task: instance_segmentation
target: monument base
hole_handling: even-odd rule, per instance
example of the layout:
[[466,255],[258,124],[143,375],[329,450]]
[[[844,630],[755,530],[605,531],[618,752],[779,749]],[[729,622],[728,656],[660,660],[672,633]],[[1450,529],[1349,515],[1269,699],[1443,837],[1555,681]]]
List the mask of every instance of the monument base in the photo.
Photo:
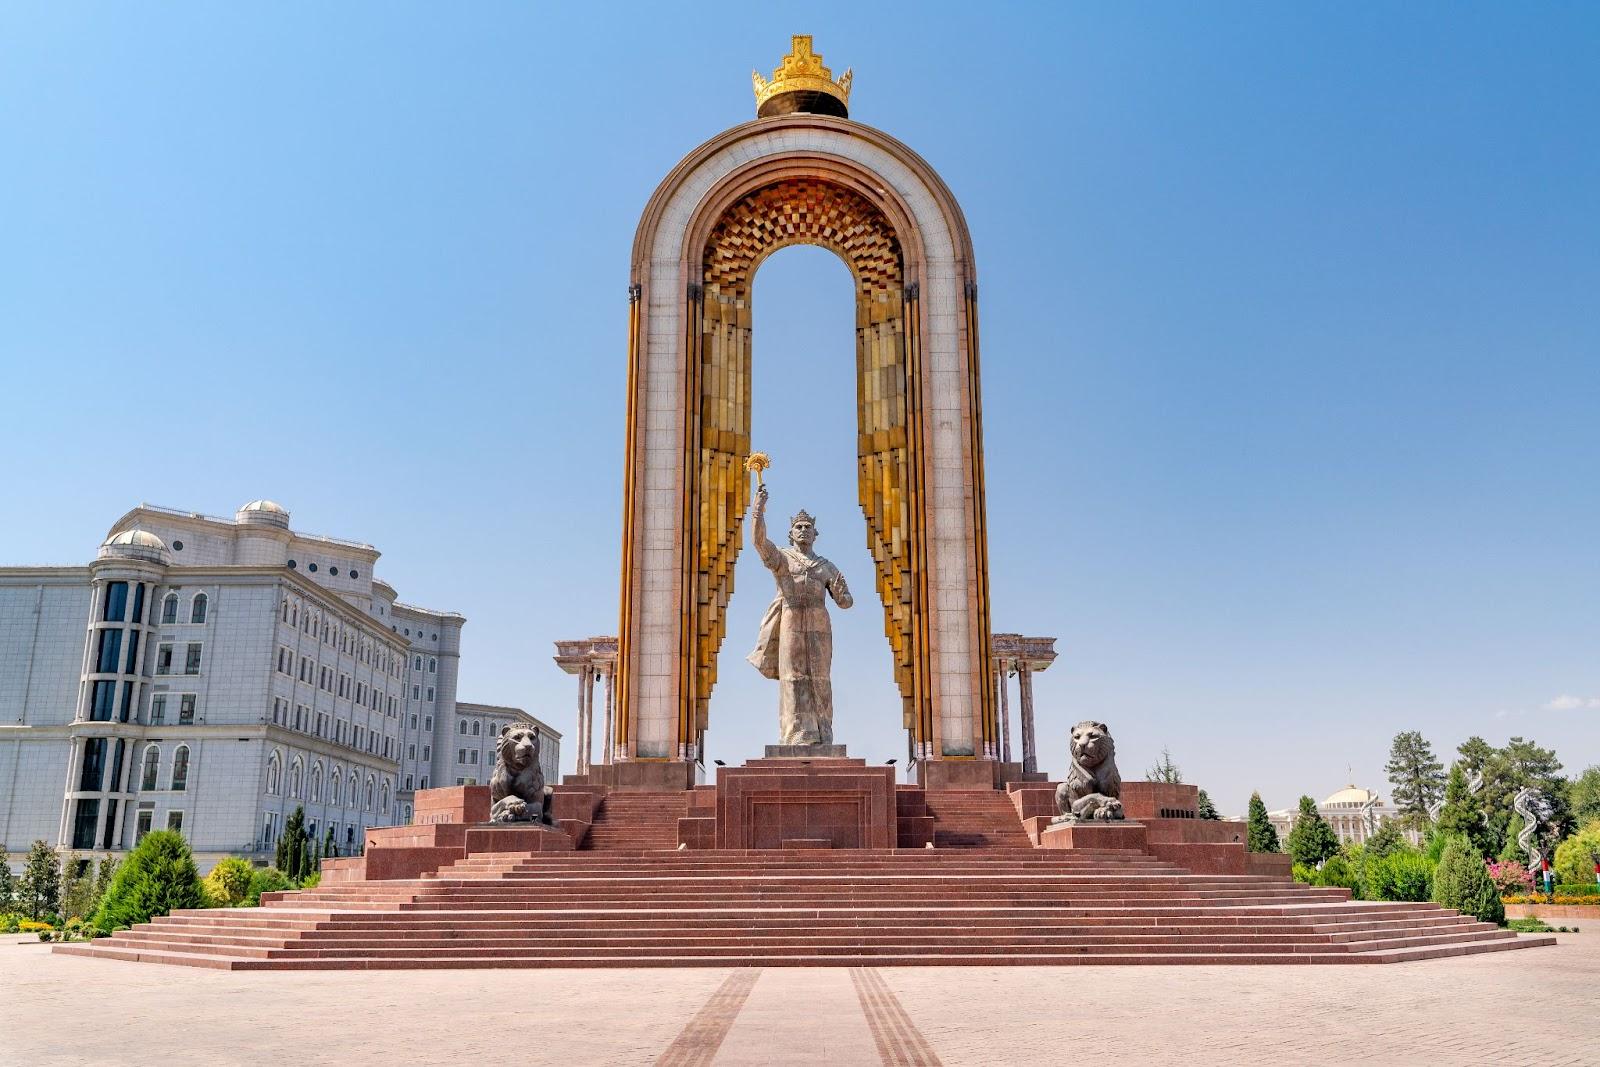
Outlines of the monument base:
[[847,746],[832,744],[797,744],[795,745],[766,745],[764,751],[764,757],[768,759],[828,759],[847,758]]
[[[842,746],[768,746],[766,759],[751,760],[739,768],[719,768],[716,785],[714,843],[718,849],[781,849],[786,848],[887,849],[895,847],[898,813],[894,767],[868,767],[864,760],[818,755],[815,750]],[[773,755],[787,748],[809,750],[805,756]]]
[[1109,849],[1144,851],[1146,847],[1146,829],[1143,824],[1124,820],[1109,821],[1086,821],[1049,825],[1040,834],[1039,846],[1046,849],[1071,849],[1082,848],[1102,850]]

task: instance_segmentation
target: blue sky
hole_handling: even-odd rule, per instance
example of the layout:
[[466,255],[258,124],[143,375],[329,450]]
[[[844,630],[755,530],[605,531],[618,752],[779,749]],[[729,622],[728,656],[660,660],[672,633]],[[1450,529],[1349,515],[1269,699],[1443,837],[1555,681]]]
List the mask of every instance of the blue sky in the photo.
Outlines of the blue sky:
[[[0,363],[10,464],[0,504],[0,559],[7,563],[82,563],[115,517],[140,500],[223,514],[259,495],[284,502],[299,528],[374,542],[404,599],[468,615],[462,698],[519,704],[570,729],[575,695],[549,659],[552,639],[615,632],[628,251],[639,212],[659,179],[694,145],[754,114],[747,72],[775,67],[793,32],[809,32],[835,71],[855,68],[852,117],[897,135],[938,168],[964,207],[976,245],[981,293],[994,620],[998,628],[1058,636],[1059,661],[1038,683],[1042,756],[1059,773],[1067,725],[1091,715],[1113,725],[1126,773],[1139,773],[1163,746],[1231,812],[1257,787],[1272,806],[1380,779],[1390,736],[1415,727],[1446,751],[1469,734],[1534,736],[1576,769],[1600,760],[1600,495],[1600,11],[1577,4],[917,5],[815,4],[798,23],[792,8],[538,5],[8,5],[0,14]],[[838,732],[855,753],[881,760],[904,752],[854,484],[849,282],[842,264],[813,248],[772,257],[756,280],[755,439],[773,455],[773,512],[809,508],[861,600],[837,621]],[[742,661],[771,588],[752,552],[744,554],[713,714],[710,754],[736,763],[776,730],[772,688]]]

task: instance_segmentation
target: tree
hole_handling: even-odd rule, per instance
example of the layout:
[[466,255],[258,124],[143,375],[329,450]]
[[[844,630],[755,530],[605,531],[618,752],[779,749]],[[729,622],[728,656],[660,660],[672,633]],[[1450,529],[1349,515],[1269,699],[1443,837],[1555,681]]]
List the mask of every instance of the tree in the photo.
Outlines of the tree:
[[1521,737],[1512,737],[1504,748],[1496,748],[1475,735],[1458,747],[1459,761],[1467,780],[1475,774],[1482,774],[1482,786],[1465,803],[1480,816],[1476,824],[1468,829],[1475,846],[1486,855],[1498,855],[1505,849],[1513,816],[1512,802],[1517,792],[1524,787],[1538,788],[1549,798],[1553,811],[1551,822],[1557,838],[1569,833],[1575,824],[1570,808],[1568,782],[1560,775],[1561,765],[1554,752]]
[[30,919],[39,920],[58,911],[60,904],[61,874],[58,855],[44,840],[35,840],[30,848],[18,889],[20,911]]
[[1268,819],[1264,804],[1258,792],[1253,792],[1249,802],[1247,821],[1247,848],[1249,852],[1270,853],[1282,852],[1282,850],[1276,831]]
[[337,857],[338,853],[338,849],[331,826],[327,831],[323,844],[323,858]]
[[275,864],[291,881],[299,881],[314,869],[308,835],[305,826],[303,807],[297,806],[286,822],[283,834],[278,843]]
[[1315,867],[1339,853],[1340,843],[1334,831],[1318,812],[1315,801],[1310,796],[1301,796],[1299,803],[1299,811],[1287,838],[1286,849],[1295,863]]
[[202,883],[207,896],[214,906],[228,907],[240,905],[247,896],[254,871],[251,862],[237,857],[226,857],[218,862]]
[[199,875],[187,842],[177,831],[161,830],[147,834],[120,865],[95,917],[95,926],[107,933],[147,921],[154,916],[167,914],[174,910],[204,907],[206,902]]
[[94,897],[97,911],[99,902],[103,900],[111,885],[120,862],[117,858],[105,857],[99,863],[95,883]]
[[1202,820],[1220,821],[1221,817],[1205,789],[1201,789],[1198,793],[1198,818]]
[[15,902],[17,893],[16,881],[10,866],[9,855],[6,850],[0,848],[0,914],[11,912]]
[[1488,872],[1482,856],[1466,837],[1455,835],[1446,844],[1433,878],[1433,902],[1473,916],[1483,922],[1502,923],[1506,914],[1499,894]]
[[252,907],[260,905],[261,895],[266,892],[277,892],[292,888],[290,882],[278,868],[273,867],[255,869],[252,873],[244,905]]
[[1443,766],[1435,757],[1431,745],[1419,731],[1407,731],[1396,735],[1392,743],[1386,770],[1394,803],[1409,824],[1419,828],[1426,823],[1430,807],[1442,796],[1445,779]]
[[1595,867],[1600,861],[1600,819],[1588,823],[1557,847],[1552,864],[1558,881],[1564,883],[1594,884],[1596,878]]
[[71,854],[62,865],[63,872],[61,894],[61,915],[63,919],[82,919],[92,915],[95,907],[92,861],[79,858],[76,854]]
[[1404,846],[1404,841],[1396,820],[1390,819],[1382,822],[1365,844],[1365,855],[1371,858],[1378,859],[1386,857]]
[[1181,770],[1172,760],[1168,748],[1164,746],[1157,762],[1146,771],[1146,781],[1174,784],[1182,784]]
[[1600,818],[1600,765],[1594,765],[1587,768],[1578,776],[1569,782],[1568,791],[1568,806],[1574,819],[1579,826]]
[[1452,765],[1446,784],[1443,805],[1435,822],[1434,831],[1436,835],[1447,836],[1454,835],[1469,836],[1475,831],[1481,832],[1481,814],[1472,804],[1462,760]]

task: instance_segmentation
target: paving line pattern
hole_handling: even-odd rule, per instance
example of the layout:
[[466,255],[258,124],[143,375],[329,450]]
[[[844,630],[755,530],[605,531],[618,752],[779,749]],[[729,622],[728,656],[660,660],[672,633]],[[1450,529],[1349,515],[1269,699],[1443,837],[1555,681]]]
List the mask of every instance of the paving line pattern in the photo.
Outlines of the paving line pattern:
[[730,974],[656,1061],[656,1067],[709,1067],[738,1016],[761,973],[761,968],[738,969]]
[[900,1001],[876,970],[869,968],[851,968],[851,977],[883,1064],[893,1067],[939,1067],[941,1061],[925,1037],[908,1015]]

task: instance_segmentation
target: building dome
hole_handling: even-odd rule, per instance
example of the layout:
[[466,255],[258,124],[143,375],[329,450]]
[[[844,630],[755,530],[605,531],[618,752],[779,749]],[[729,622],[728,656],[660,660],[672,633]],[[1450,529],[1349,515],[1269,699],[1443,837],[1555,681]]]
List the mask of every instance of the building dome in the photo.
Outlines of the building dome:
[[152,533],[138,529],[119,531],[104,541],[98,554],[99,558],[117,558],[136,559],[166,565],[169,561],[168,548],[162,539]]
[[237,510],[235,522],[243,524],[262,524],[285,528],[289,525],[289,512],[275,501],[259,499],[249,502]]
[[1355,786],[1351,784],[1326,798],[1322,803],[1322,807],[1346,806],[1364,807],[1369,803],[1377,800],[1377,795],[1366,789]]

